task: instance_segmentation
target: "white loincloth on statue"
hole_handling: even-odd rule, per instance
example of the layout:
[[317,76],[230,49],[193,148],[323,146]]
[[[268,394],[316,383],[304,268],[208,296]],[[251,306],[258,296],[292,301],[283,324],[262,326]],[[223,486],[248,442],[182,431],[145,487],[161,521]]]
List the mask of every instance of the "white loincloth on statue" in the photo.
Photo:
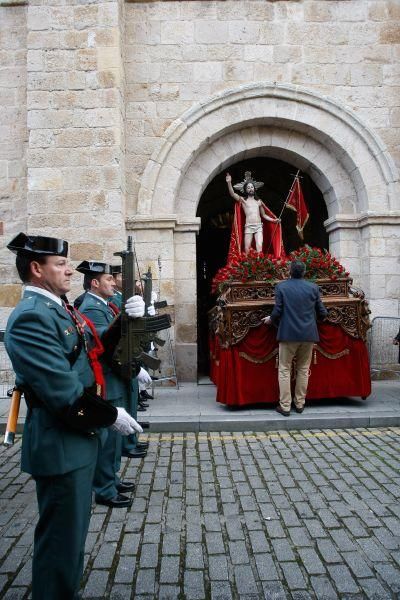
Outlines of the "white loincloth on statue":
[[262,232],[262,223],[260,222],[261,223],[251,224],[246,224],[244,228],[244,233],[247,234],[255,234],[259,232]]

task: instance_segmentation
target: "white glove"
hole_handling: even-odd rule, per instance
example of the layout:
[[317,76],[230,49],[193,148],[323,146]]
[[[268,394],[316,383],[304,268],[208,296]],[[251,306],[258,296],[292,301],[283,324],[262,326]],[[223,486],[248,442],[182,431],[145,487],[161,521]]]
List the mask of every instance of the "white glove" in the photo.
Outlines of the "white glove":
[[153,304],[150,304],[147,309],[148,316],[155,316],[156,313],[155,308]]
[[128,299],[125,303],[125,310],[129,317],[135,318],[142,317],[145,311],[145,304],[141,296],[135,295]]
[[137,379],[139,383],[147,385],[150,385],[152,382],[151,378],[148,372],[142,367],[141,368],[137,376]]
[[157,292],[153,291],[151,293],[151,302],[152,304],[157,301],[158,296]]
[[142,428],[133,417],[130,416],[125,409],[121,407],[117,407],[118,415],[116,420],[112,426],[111,424],[111,429],[115,430],[123,435],[128,435],[136,432],[139,433],[144,433]]

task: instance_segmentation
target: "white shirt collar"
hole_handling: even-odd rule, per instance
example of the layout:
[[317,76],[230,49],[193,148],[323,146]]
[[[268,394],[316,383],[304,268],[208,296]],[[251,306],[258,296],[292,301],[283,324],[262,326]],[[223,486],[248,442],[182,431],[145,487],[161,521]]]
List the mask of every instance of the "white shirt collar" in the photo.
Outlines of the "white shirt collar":
[[104,299],[100,296],[89,291],[87,293],[91,295],[97,299],[97,300],[101,300],[104,304],[108,305],[108,301]]
[[62,306],[62,302],[61,298],[50,292],[49,291],[39,287],[32,285],[29,285],[25,286],[25,291],[30,292],[34,292],[42,295],[47,297],[55,302],[59,305]]

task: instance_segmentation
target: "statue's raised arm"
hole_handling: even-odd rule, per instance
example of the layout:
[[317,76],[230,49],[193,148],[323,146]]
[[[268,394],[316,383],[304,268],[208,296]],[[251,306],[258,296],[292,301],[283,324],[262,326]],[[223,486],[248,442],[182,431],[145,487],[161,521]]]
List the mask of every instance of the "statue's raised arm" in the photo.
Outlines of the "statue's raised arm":
[[232,179],[230,174],[228,172],[226,175],[226,181],[228,186],[228,190],[231,196],[235,201],[240,202],[243,200],[241,196],[235,192],[232,186]]

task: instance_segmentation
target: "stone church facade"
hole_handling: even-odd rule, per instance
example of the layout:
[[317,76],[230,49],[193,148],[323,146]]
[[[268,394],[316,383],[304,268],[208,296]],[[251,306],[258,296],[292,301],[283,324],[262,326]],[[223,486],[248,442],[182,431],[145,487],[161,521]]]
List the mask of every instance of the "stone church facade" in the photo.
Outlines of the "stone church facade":
[[[206,186],[235,163],[258,156],[280,159],[309,175],[323,196],[328,216],[325,222],[330,251],[337,256],[369,298],[373,315],[399,316],[400,150],[400,0],[108,0],[0,0],[0,301],[3,327],[22,290],[6,244],[19,230],[69,239],[72,263],[87,259],[113,260],[113,253],[124,248],[127,234],[133,234],[140,267],[152,266],[155,282],[170,305],[174,320],[173,339],[179,378],[193,381],[197,378],[196,239],[201,223],[196,211]],[[77,276],[74,291],[78,294],[81,283]]]

